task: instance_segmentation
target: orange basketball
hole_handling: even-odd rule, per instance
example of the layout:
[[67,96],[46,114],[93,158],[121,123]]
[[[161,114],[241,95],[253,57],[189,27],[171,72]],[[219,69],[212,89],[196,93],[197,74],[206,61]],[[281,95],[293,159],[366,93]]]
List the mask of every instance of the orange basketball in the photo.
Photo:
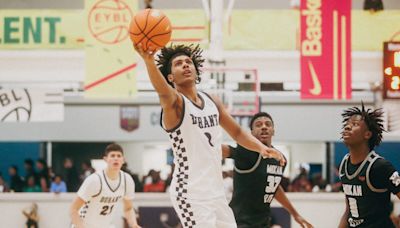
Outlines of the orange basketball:
[[164,13],[159,10],[153,9],[144,9],[146,10],[139,11],[133,18],[130,24],[130,37],[132,41],[136,44],[141,43],[143,50],[153,50],[164,47],[170,40],[172,31],[171,30],[171,24],[169,19]]

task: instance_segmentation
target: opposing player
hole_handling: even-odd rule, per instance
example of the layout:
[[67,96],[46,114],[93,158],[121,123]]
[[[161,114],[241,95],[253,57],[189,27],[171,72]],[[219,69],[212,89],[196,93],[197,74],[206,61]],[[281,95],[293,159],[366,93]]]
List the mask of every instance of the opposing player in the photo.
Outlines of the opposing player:
[[110,144],[105,148],[104,159],[107,164],[107,168],[100,172],[92,174],[85,179],[78,192],[71,206],[70,211],[72,222],[75,228],[109,228],[111,225],[116,204],[121,201],[123,202],[124,215],[128,223],[131,228],[141,228],[137,223],[132,201],[134,194],[134,183],[131,176],[120,170],[124,162],[123,150],[121,146],[117,144]]
[[373,149],[380,144],[382,140],[383,124],[382,116],[383,112],[379,109],[376,110],[366,109],[362,103],[361,111],[358,107],[349,108],[343,112],[343,125],[342,138],[349,151],[342,161],[339,170],[339,174],[346,197],[346,209],[341,219],[339,226],[340,228],[349,227],[381,227],[390,228],[394,226],[390,218],[390,199],[391,193],[396,194],[400,199],[400,179],[399,174],[395,169],[390,162],[381,157]]
[[[229,205],[232,209],[234,213],[238,228],[266,228],[271,227],[271,212],[270,205],[274,197],[293,217],[302,227],[309,228],[313,226],[308,222],[297,212],[288,199],[283,189],[280,185],[285,166],[280,164],[274,159],[263,159],[260,154],[249,150],[239,145],[232,147],[223,144],[223,156],[231,158],[235,161],[233,181],[234,181],[234,186],[232,199]],[[275,132],[274,123],[272,118],[268,113],[260,112],[251,117],[250,124],[251,134],[268,147],[272,147],[272,137]]]
[[229,207],[225,197],[222,174],[221,162],[222,158],[221,148],[222,134],[221,127],[225,129],[228,134],[242,145],[265,156],[276,158],[284,162],[281,153],[264,145],[240,127],[225,109],[219,99],[197,90],[196,83],[200,83],[200,69],[204,60],[201,55],[202,51],[199,47],[179,45],[163,48],[159,56],[157,67],[154,57],[154,52],[150,51],[144,52],[140,44],[134,47],[144,60],[152,84],[158,94],[162,109],[161,118],[161,124],[168,134],[173,147],[175,168],[170,189],[172,203],[184,227],[205,227],[232,228],[236,226],[232,211]]

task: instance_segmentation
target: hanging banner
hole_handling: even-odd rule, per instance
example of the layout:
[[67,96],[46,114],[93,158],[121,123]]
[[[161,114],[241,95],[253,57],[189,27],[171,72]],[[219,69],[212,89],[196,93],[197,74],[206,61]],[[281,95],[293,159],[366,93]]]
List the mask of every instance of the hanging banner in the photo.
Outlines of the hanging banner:
[[60,90],[38,89],[26,89],[22,88],[14,89],[2,88],[0,85],[0,122],[55,122],[64,120],[63,92]]
[[129,106],[120,106],[120,127],[124,130],[128,132],[131,132],[135,130],[139,127],[140,111],[140,109],[138,105],[133,106],[133,105]]
[[132,43],[129,37],[129,26],[131,19],[137,10],[138,6],[137,0],[85,0],[85,19],[86,23],[85,50],[86,57],[85,60],[86,71],[85,84],[84,88],[86,97],[108,98],[121,98],[134,97],[137,92],[136,85],[135,70],[137,62],[137,56],[134,51]]
[[351,98],[351,1],[347,0],[339,0],[335,1],[323,0],[301,0],[300,23],[301,29],[300,33],[301,55],[301,99],[331,99],[338,100]]
[[0,49],[58,49],[83,48],[83,30],[81,24],[83,16],[83,10],[1,10],[0,19]]

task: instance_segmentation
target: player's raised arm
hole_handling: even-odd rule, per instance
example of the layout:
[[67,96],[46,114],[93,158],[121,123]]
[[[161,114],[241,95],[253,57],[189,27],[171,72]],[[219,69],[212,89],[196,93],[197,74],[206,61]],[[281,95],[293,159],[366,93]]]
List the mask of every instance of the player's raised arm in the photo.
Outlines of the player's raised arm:
[[178,98],[178,94],[176,90],[168,84],[165,78],[159,70],[156,64],[154,57],[155,51],[151,50],[144,51],[141,44],[137,44],[139,45],[134,45],[135,49],[138,53],[143,59],[147,69],[150,80],[154,88],[158,94],[160,99],[160,103],[163,108],[167,108],[171,106],[176,102]]

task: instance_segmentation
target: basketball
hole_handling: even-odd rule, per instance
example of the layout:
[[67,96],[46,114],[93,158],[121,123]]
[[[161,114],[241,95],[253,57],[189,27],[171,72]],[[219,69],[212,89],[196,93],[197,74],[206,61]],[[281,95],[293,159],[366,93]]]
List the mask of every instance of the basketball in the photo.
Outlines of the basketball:
[[153,9],[144,9],[146,10],[139,11],[133,18],[130,24],[130,37],[132,41],[136,44],[141,43],[144,51],[149,50],[153,50],[164,47],[170,40],[172,31],[171,30],[171,24],[169,19],[162,11]]

